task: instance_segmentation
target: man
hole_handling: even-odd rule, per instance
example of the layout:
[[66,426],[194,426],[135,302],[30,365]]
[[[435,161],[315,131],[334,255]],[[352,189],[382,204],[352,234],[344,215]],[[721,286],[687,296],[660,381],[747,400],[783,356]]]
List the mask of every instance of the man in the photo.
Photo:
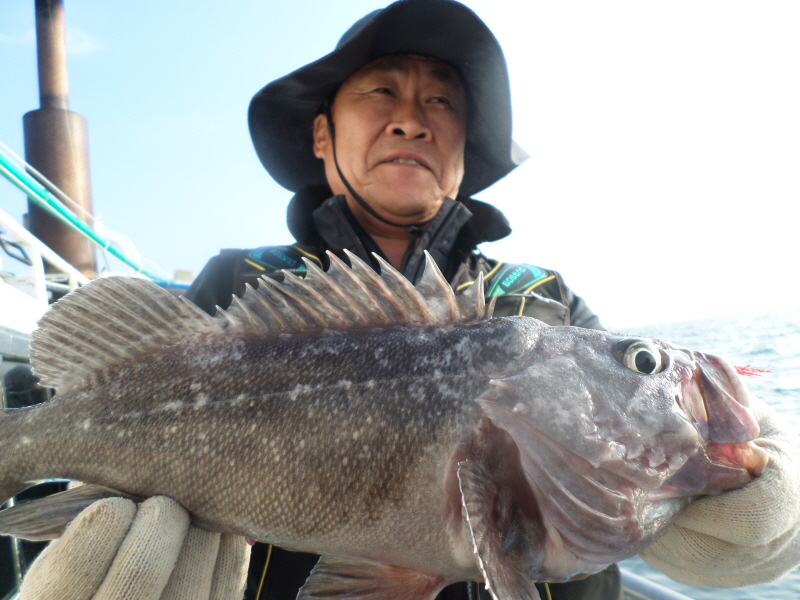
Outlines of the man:
[[[512,155],[510,100],[504,59],[497,41],[471,11],[455,3],[405,2],[367,16],[343,36],[336,52],[266,87],[252,100],[250,123],[255,145],[266,168],[281,184],[298,193],[289,205],[289,225],[299,244],[286,247],[267,247],[246,251],[225,251],[210,262],[186,296],[210,313],[230,304],[232,293],[242,295],[245,282],[255,283],[258,276],[284,268],[302,270],[303,255],[327,266],[325,252],[329,250],[344,258],[344,248],[378,268],[372,253],[381,255],[414,282],[421,276],[424,250],[430,252],[455,290],[471,283],[481,270],[487,275],[487,290],[500,292],[495,315],[526,314],[553,324],[569,324],[599,328],[599,320],[565,287],[556,273],[529,265],[508,265],[488,260],[474,250],[477,243],[502,238],[511,231],[499,211],[458,192],[479,192],[514,168],[521,157]],[[317,557],[302,558],[273,548],[262,597],[290,597],[304,580]],[[570,586],[591,588],[593,598],[618,598],[620,581],[615,569],[608,574]],[[414,31],[414,40],[407,35],[387,40],[388,29]],[[272,596],[273,588],[290,579],[295,587]],[[256,592],[261,573],[251,575],[248,590]],[[457,31],[467,40],[460,46],[451,44]],[[255,547],[254,564],[266,551]]]
[[[457,292],[485,273],[489,294],[499,294],[495,315],[530,315],[549,323],[601,328],[598,318],[563,283],[558,273],[526,264],[509,265],[483,257],[475,248],[482,242],[503,238],[511,231],[504,217],[494,208],[469,197],[510,173],[523,157],[511,140],[510,97],[504,57],[496,40],[474,12],[451,0],[401,0],[358,21],[342,38],[334,52],[265,87],[254,97],[250,110],[250,128],[258,155],[274,179],[296,193],[288,208],[288,224],[297,244],[225,251],[210,261],[186,295],[208,313],[225,306],[261,275],[280,277],[281,268],[303,275],[302,256],[326,266],[326,250],[343,257],[347,249],[379,269],[372,253],[381,255],[414,282],[421,276],[424,250],[430,253]],[[798,441],[787,439],[764,412],[761,419],[764,444],[774,465],[764,476],[742,490],[696,503],[647,556],[671,576],[709,585],[740,585],[774,577],[798,563],[798,509],[782,498],[793,498],[800,486],[797,470]],[[194,528],[185,539],[178,533],[164,536],[184,544],[180,560],[168,584],[171,598],[205,574],[210,583],[192,597],[210,597],[210,586],[233,571],[220,563],[242,564],[242,542],[214,539]],[[254,548],[248,598],[293,599],[317,557],[259,545]],[[578,582],[539,587],[544,598],[613,600],[620,596],[618,570],[614,567]],[[181,520],[180,507],[168,506],[175,514],[136,530],[141,539],[154,539],[164,526]],[[443,591],[444,598],[488,597],[480,586],[459,584]],[[193,578],[185,574],[191,562],[207,565]],[[131,559],[115,569],[123,574],[136,572]],[[82,553],[86,540],[67,546],[73,556]],[[759,520],[749,524],[752,502],[760,506]]]
[[[250,128],[257,151],[265,167],[278,182],[296,193],[288,207],[288,225],[298,245],[242,251],[226,251],[211,261],[186,295],[209,312],[229,304],[231,292],[242,293],[245,283],[266,272],[302,268],[301,257],[311,255],[324,264],[326,249],[341,255],[345,248],[377,268],[372,252],[378,252],[414,282],[421,276],[424,250],[430,252],[454,288],[459,289],[483,270],[501,295],[495,315],[530,314],[550,323],[567,324],[570,312],[572,325],[600,328],[599,321],[579,298],[574,297],[554,272],[525,265],[503,266],[474,252],[478,244],[503,238],[511,232],[505,217],[493,207],[469,198],[511,172],[526,156],[511,140],[511,110],[508,78],[502,50],[490,31],[469,9],[453,2],[402,2],[368,15],[347,31],[333,53],[265,87],[254,97],[250,110]],[[410,98],[411,90],[390,90],[390,85],[419,86],[418,94],[430,93],[430,98]],[[386,120],[389,108],[405,113]],[[563,307],[544,301],[538,296],[559,300]]]

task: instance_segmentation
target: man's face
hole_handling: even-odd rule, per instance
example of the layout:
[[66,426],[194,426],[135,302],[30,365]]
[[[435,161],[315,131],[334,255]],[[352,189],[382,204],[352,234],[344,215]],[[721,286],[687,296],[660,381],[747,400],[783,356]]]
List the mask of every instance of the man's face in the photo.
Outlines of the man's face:
[[[460,76],[450,67],[440,61],[410,55],[384,57],[366,65],[348,78],[337,91],[332,108],[337,159],[342,172],[354,190],[384,218],[405,224],[425,221],[435,216],[445,196],[455,198],[463,175],[466,122],[466,100]],[[324,160],[327,179],[334,193],[347,195],[350,206],[358,216],[362,210],[350,197],[336,170],[325,114],[315,119],[314,140],[315,155]]]

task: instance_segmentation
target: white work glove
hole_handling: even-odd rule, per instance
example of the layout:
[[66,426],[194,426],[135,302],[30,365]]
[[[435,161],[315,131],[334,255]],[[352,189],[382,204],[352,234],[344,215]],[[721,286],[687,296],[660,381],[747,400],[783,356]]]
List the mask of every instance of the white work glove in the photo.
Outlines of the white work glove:
[[138,506],[132,501],[121,498],[109,498],[92,503],[69,525],[62,536],[48,545],[33,564],[22,583],[18,600],[240,600],[244,592],[250,549],[243,537],[210,533],[191,525],[189,514],[175,501],[162,495],[148,499]]
[[760,437],[754,442],[768,453],[769,463],[765,472],[745,487],[716,496],[704,498],[690,505],[669,529],[665,536],[639,554],[643,559],[676,581],[700,587],[729,588],[771,581],[800,566],[800,434],[781,429],[779,417],[762,402],[754,400],[752,406],[761,428]]

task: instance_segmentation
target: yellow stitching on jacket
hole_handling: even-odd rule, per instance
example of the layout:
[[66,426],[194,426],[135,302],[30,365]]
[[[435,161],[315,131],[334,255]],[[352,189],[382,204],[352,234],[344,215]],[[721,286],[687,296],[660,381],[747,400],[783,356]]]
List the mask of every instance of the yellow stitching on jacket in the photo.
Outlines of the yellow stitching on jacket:
[[555,278],[555,274],[545,278],[531,285],[529,288],[525,289],[523,293],[528,293],[538,286],[543,284]]
[[[499,262],[496,266],[489,271],[489,273],[484,275],[484,281],[488,281],[488,279],[505,263]],[[454,291],[459,292],[474,283],[474,279],[473,281],[464,282],[456,287]]]
[[487,282],[492,275],[505,263],[501,262],[498,262],[496,266],[488,273],[484,275],[484,278]]
[[525,305],[526,307],[526,298],[522,296],[520,304],[520,307],[518,311],[517,316],[523,316]]
[[459,292],[467,287],[468,287],[474,283],[474,281],[468,281],[470,282],[465,282],[456,287],[455,292]]
[[267,270],[262,266],[254,262],[247,258],[243,260],[248,264],[262,271],[263,271]]
[[316,256],[310,253],[305,251],[301,248],[297,246],[292,246],[292,247],[305,256],[314,261],[315,261],[322,269],[323,265],[320,259]]

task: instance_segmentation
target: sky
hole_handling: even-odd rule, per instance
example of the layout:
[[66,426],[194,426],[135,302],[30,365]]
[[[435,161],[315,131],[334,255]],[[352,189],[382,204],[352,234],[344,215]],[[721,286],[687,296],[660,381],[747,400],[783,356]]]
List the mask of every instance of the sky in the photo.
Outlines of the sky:
[[[795,0],[754,3],[736,0],[606,1],[470,0],[466,2],[488,25],[504,48],[511,78],[515,138],[531,158],[510,175],[475,197],[501,208],[515,229],[507,239],[480,247],[486,255],[510,262],[525,262],[557,270],[611,329],[800,306],[797,260],[800,181],[800,6]],[[359,17],[387,3],[364,0],[313,1],[237,0],[140,0],[124,3],[99,0],[66,0],[71,108],[88,119],[94,210],[106,227],[130,239],[152,267],[170,276],[177,268],[198,274],[206,260],[223,248],[289,244],[292,240],[285,226],[285,208],[292,194],[272,181],[252,150],[246,120],[249,99],[265,84],[330,52],[341,34]],[[38,108],[33,1],[0,2],[0,141],[22,155],[22,114]],[[0,179],[0,207],[18,219],[27,210],[24,196],[7,182]]]

